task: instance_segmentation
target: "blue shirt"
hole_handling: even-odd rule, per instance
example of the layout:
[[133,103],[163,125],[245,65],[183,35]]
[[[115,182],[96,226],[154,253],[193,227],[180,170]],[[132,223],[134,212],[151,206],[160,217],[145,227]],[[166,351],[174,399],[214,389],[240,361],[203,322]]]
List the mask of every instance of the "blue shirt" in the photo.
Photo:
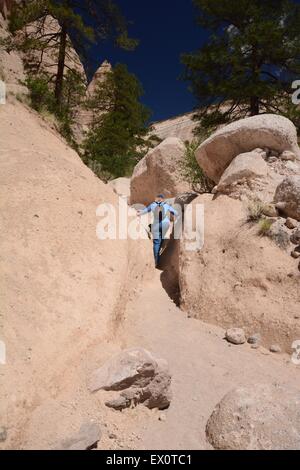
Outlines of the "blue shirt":
[[164,202],[160,203],[154,202],[151,204],[141,212],[144,214],[151,212],[154,214],[154,224],[157,224],[161,222],[169,222],[168,212],[172,214],[176,217],[178,213],[173,207],[168,204]]

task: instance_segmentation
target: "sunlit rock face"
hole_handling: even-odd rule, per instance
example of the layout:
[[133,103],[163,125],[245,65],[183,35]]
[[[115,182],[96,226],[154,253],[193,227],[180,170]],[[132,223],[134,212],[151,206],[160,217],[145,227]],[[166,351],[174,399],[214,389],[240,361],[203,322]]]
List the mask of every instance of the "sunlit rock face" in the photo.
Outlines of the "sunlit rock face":
[[169,137],[175,137],[179,138],[183,141],[192,141],[194,137],[194,133],[193,132],[197,124],[193,119],[193,113],[188,113],[169,119],[153,123],[153,133],[162,140],[164,140]]

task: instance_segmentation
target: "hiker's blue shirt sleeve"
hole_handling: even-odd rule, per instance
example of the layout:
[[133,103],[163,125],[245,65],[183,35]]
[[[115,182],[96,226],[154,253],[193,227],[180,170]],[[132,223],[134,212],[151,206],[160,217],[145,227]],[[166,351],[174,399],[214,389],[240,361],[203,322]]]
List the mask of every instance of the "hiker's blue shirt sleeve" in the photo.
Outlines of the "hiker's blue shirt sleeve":
[[167,204],[166,203],[165,207],[167,210],[168,211],[173,215],[176,217],[177,215],[178,217],[178,211],[177,211],[171,206]]
[[[169,212],[175,216],[176,217],[178,216],[178,212],[171,206],[168,204],[164,203],[162,206],[166,215],[167,212]],[[143,215],[150,212],[155,212],[153,211],[157,208],[157,204],[154,202],[144,209],[141,213]]]
[[141,214],[143,215],[152,211],[153,211],[154,207],[154,204],[153,203],[151,204],[143,210],[142,210]]

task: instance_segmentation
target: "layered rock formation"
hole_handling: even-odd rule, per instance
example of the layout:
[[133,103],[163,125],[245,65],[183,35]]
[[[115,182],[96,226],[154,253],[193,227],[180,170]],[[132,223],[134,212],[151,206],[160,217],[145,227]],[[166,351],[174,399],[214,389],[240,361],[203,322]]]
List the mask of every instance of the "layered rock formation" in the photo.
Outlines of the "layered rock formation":
[[156,135],[159,139],[164,140],[170,137],[175,137],[181,139],[183,142],[188,141],[192,141],[194,138],[194,131],[197,125],[197,124],[193,119],[194,113],[188,113],[165,120],[152,123],[152,134]]
[[104,60],[104,61],[97,70],[87,88],[87,94],[91,97],[92,97],[97,89],[97,88],[101,83],[105,82],[107,76],[111,71],[112,73],[112,65],[106,60]]

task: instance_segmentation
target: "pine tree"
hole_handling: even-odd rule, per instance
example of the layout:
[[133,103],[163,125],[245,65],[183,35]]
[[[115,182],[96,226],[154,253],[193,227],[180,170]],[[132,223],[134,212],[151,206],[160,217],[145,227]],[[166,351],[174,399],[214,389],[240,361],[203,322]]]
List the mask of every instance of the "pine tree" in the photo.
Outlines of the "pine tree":
[[199,11],[198,24],[212,32],[208,41],[198,52],[183,55],[182,60],[186,67],[185,79],[191,83],[191,90],[198,100],[199,110],[197,116],[203,126],[209,127],[248,116],[267,112],[287,114],[292,91],[291,84],[294,79],[300,76],[300,5],[291,0],[194,0],[194,4]]
[[[82,56],[86,53],[89,46],[94,42],[99,43],[109,37],[113,38],[118,46],[127,49],[134,49],[138,41],[129,38],[127,32],[127,23],[116,3],[111,0],[85,0],[81,2],[74,0],[28,0],[25,4],[17,5],[13,11],[10,20],[11,31],[15,33],[34,23],[34,27],[27,29],[25,37],[20,46],[23,50],[39,52],[41,65],[44,52],[50,49],[55,49],[57,56],[56,70],[54,76],[55,99],[58,107],[62,106],[63,89],[66,64],[66,59],[69,53],[71,44],[69,38],[72,40],[72,44],[78,53]],[[45,32],[43,28],[46,20],[49,16],[57,20],[59,27],[57,31]]]
[[117,64],[111,72],[107,74],[106,80],[99,84],[88,105],[94,114],[94,121],[91,129],[84,144],[85,162],[98,162],[100,170],[99,176],[106,179],[128,175],[137,162],[142,158],[153,142],[146,137],[149,130],[147,123],[151,113],[140,101],[143,91],[142,87],[135,75],[130,74],[125,64]]

